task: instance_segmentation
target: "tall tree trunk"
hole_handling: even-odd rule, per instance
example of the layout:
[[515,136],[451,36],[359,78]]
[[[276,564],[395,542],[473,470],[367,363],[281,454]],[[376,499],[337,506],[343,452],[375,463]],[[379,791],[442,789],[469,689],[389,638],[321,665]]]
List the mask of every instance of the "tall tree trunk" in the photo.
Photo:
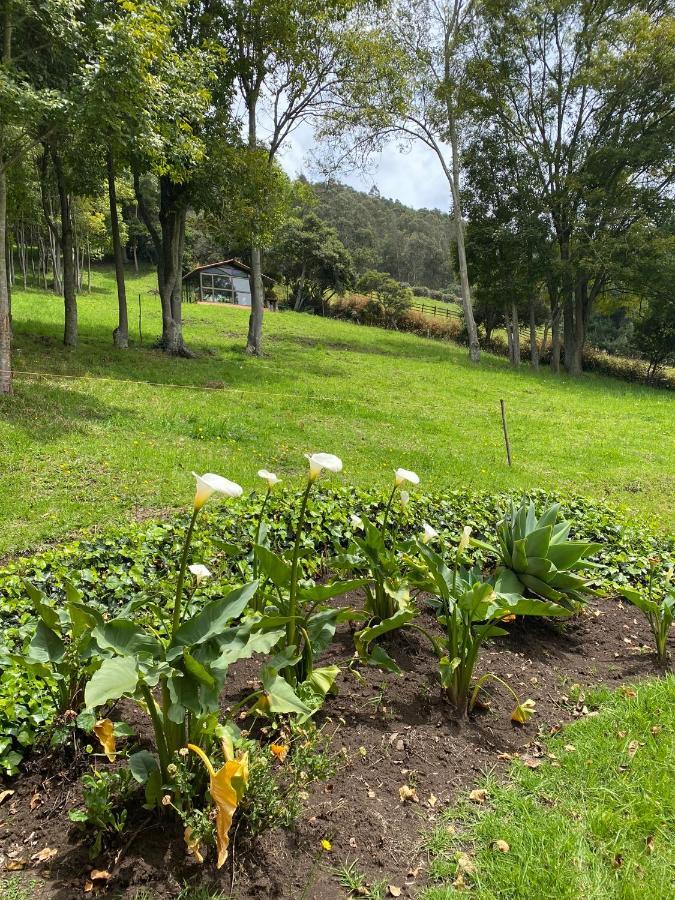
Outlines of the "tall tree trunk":
[[[264,308],[264,294],[262,276],[262,253],[260,247],[254,245],[251,249],[251,305],[246,352],[252,355],[260,355],[262,351],[262,335]],[[249,99],[248,120],[248,146],[251,152],[255,151],[257,144],[256,115],[257,109],[257,98],[255,94]]]
[[539,350],[537,342],[537,336],[536,313],[534,299],[530,299],[529,308],[530,346],[530,354],[532,367],[536,370],[539,368]]
[[[0,131],[0,247],[2,251],[0,255],[0,394],[12,394],[11,339],[10,296],[5,250],[7,227],[7,189],[6,166],[4,156],[2,152],[2,135]],[[11,3],[6,0],[3,10],[2,22],[3,26],[3,38],[2,59],[3,67],[8,68],[11,62],[11,48],[12,32]]]
[[453,202],[453,213],[456,233],[457,251],[460,274],[460,291],[462,302],[464,320],[469,340],[469,354],[471,361],[476,363],[480,361],[480,348],[477,329],[474,317],[471,299],[465,248],[465,231],[462,211],[460,191],[460,169],[459,146],[454,117],[450,116],[450,138],[452,158],[452,175],[451,186]]
[[520,329],[517,303],[512,302],[511,322],[512,326],[513,342],[513,357],[512,362],[515,367],[519,367],[521,363],[520,334]]
[[0,246],[3,250],[0,254],[0,394],[12,394],[11,341],[10,300],[5,248],[7,215],[7,180],[3,160],[0,160]]
[[113,333],[114,346],[120,349],[128,349],[128,338],[129,334],[123,251],[121,241],[115,179],[115,167],[112,149],[108,147],[107,154],[107,173],[112,239],[118,300],[118,324]]
[[61,219],[60,239],[62,258],[62,280],[64,304],[64,344],[69,347],[75,347],[77,343],[77,302],[76,295],[73,227],[71,205],[71,200],[63,169],[62,160],[57,150],[53,146],[51,152],[59,196]]
[[305,265],[304,261],[299,280],[294,307],[294,311],[301,311],[303,307],[304,299]]
[[562,299],[563,313],[564,362],[566,371],[571,375],[578,375],[580,372],[575,321],[575,291],[571,268],[569,239],[565,234],[560,241],[560,253],[562,268],[562,283],[563,295]]

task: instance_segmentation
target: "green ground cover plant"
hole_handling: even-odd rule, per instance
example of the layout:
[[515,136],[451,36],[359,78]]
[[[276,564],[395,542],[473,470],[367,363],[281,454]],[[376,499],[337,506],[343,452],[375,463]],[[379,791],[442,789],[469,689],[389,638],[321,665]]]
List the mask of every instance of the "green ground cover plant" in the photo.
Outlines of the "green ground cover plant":
[[543,755],[534,769],[515,761],[506,780],[488,776],[473,797],[446,811],[427,841],[430,881],[438,883],[424,892],[424,900],[443,900],[460,895],[490,900],[577,900],[580,896],[602,900],[613,898],[670,898],[675,877],[675,855],[672,838],[675,821],[675,678],[671,675],[661,680],[585,696],[592,714],[564,728],[559,734],[543,741]]
[[[180,508],[191,469],[226,471],[247,489],[255,484],[257,467],[273,469],[292,488],[300,486],[296,468],[297,448],[339,448],[350,484],[387,490],[391,471],[401,465],[421,473],[424,493],[460,484],[475,492],[526,491],[542,485],[608,499],[661,527],[673,526],[675,446],[670,438],[675,400],[672,394],[590,374],[574,381],[527,370],[512,372],[506,361],[486,354],[479,369],[471,367],[461,346],[291,312],[266,316],[266,356],[249,359],[242,351],[248,320],[245,310],[197,305],[185,308],[185,335],[196,359],[170,359],[151,347],[162,327],[153,274],[129,278],[129,298],[142,294],[143,345],[133,327],[129,352],[114,351],[111,338],[117,308],[111,271],[94,272],[94,289],[79,297],[81,340],[73,352],[61,347],[63,304],[50,293],[17,290],[12,294],[17,395],[0,399],[0,513],[4,525],[0,538],[0,553],[35,548],[41,542],[71,535],[91,525],[107,528],[124,520]],[[506,466],[499,414],[499,398],[505,398],[515,465]],[[20,372],[44,372],[65,377],[32,377]]]

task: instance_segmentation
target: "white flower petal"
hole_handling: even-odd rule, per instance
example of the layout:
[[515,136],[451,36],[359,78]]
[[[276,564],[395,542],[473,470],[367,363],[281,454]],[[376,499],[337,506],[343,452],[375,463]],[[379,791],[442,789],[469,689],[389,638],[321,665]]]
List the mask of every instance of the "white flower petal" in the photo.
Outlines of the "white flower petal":
[[198,585],[203,579],[211,577],[211,572],[204,564],[196,563],[188,566],[188,569],[195,578]]
[[230,498],[236,498],[241,496],[243,492],[243,488],[239,485],[221,476],[211,473],[206,473],[203,475],[199,475],[192,473],[196,480],[196,491],[194,505],[196,509],[200,509],[214,493]]
[[350,523],[353,529],[362,530],[364,527],[363,521],[360,516],[355,514],[350,515]]
[[410,498],[409,491],[401,490],[399,495],[401,504],[404,508],[408,503]]
[[437,537],[438,537],[438,532],[431,526],[430,526],[426,521],[423,525],[423,532],[421,538],[423,543],[426,544]]
[[418,485],[420,481],[419,477],[415,472],[401,468],[400,468],[395,471],[395,482],[396,486],[400,486],[406,481],[414,485]]
[[257,475],[261,478],[267,481],[269,487],[272,487],[280,482],[281,480],[276,474],[265,469],[260,469],[262,470],[258,470]]
[[331,472],[336,473],[341,472],[343,465],[341,459],[334,455],[326,453],[317,453],[313,454],[305,454],[310,466],[310,471],[309,475],[310,481],[314,481],[324,468]]

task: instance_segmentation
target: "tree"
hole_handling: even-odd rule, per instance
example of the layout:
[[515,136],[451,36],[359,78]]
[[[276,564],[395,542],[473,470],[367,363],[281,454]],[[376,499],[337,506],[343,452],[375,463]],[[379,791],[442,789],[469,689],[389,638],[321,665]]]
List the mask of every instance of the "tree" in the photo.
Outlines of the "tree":
[[340,240],[336,231],[325,224],[311,211],[303,217],[294,219],[284,228],[283,235],[271,255],[272,264],[276,264],[276,269],[285,280],[294,298],[294,310],[301,311],[309,306],[315,310],[323,313],[325,304],[335,293],[343,293],[353,287],[355,278],[351,256]]
[[362,38],[361,71],[359,80],[349,82],[328,128],[323,129],[326,135],[347,135],[337,159],[354,159],[372,152],[393,137],[421,142],[433,152],[447,180],[451,195],[463,311],[471,361],[479,362],[480,347],[473,313],[465,247],[465,226],[462,205],[462,129],[465,112],[464,83],[476,21],[476,4],[471,0],[397,0],[386,8],[381,20],[372,30],[369,40]]
[[[352,43],[349,38],[348,16],[359,0],[225,0],[223,17],[223,41],[235,71],[247,114],[247,138],[249,150],[253,155],[261,144],[259,117],[264,111],[267,124],[264,144],[269,165],[273,163],[290,134],[303,123],[312,123],[325,112],[336,88],[351,72]],[[253,354],[261,354],[264,299],[262,280],[262,243],[254,240],[250,252],[252,276],[252,301],[246,352]]]
[[485,3],[480,49],[470,69],[485,127],[494,128],[499,138],[529,156],[537,179],[539,196],[549,218],[559,257],[564,335],[565,366],[572,375],[580,372],[588,322],[595,301],[607,287],[611,273],[594,251],[599,243],[609,244],[625,234],[637,218],[645,195],[666,195],[675,176],[672,164],[675,130],[672,98],[675,91],[675,31],[670,0],[643,3],[567,0],[545,5],[533,0],[489,0]]
[[377,318],[382,318],[386,324],[395,325],[400,315],[410,307],[412,302],[412,292],[385,273],[372,270],[363,274],[359,279],[356,286],[360,293],[370,295],[373,306],[373,311],[377,313]]

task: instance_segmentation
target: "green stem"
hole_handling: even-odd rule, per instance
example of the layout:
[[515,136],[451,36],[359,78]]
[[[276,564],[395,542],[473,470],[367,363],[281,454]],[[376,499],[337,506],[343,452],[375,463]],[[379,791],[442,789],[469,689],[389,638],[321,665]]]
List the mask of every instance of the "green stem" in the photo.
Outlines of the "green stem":
[[511,694],[517,705],[520,705],[520,700],[517,694],[509,684],[499,677],[491,673],[487,673],[480,677],[474,688],[468,708],[470,712],[475,703],[477,695],[482,685],[489,679],[495,680],[505,688]]
[[255,534],[253,558],[253,571],[254,579],[257,579],[257,560],[255,552],[255,548],[259,543],[259,538],[266,508],[272,488],[268,487],[261,509]]
[[161,775],[164,783],[168,782],[168,768],[169,760],[168,753],[162,720],[156,703],[148,686],[141,683],[141,691],[148,709],[155,734],[155,739],[159,758]]
[[247,695],[247,696],[232,707],[230,709],[228,713],[229,718],[233,718],[240,709],[251,701],[259,696],[264,692],[261,688]]
[[295,539],[292,559],[290,585],[289,592],[289,603],[288,614],[290,619],[287,625],[287,646],[293,646],[295,642],[297,606],[297,576],[300,544],[307,505],[309,495],[313,482],[309,479],[303,495]]
[[388,521],[394,497],[397,489],[397,485],[395,484],[390,495],[387,506],[385,512],[383,523],[382,531],[382,535],[383,543],[385,542],[386,533],[387,529]]
[[172,628],[171,637],[172,641],[180,624],[181,614],[181,608],[183,588],[189,550],[196,520],[199,512],[199,508],[194,508],[187,532],[183,548],[177,583],[172,622]]

